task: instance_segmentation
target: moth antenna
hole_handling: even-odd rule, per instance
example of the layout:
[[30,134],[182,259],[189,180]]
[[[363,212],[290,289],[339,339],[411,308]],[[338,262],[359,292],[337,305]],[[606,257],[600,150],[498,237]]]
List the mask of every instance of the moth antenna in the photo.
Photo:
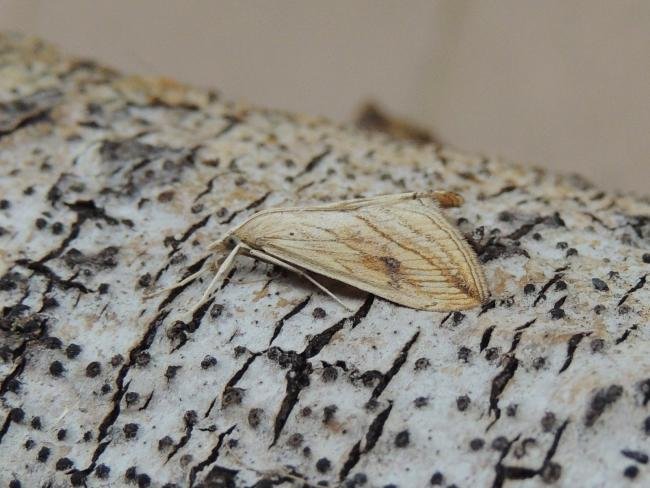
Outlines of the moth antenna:
[[297,274],[305,278],[340,304],[345,309],[350,312],[355,312],[352,308],[347,305],[329,290],[305,272],[275,257],[254,249],[248,249],[248,254],[284,268]]
[[207,271],[207,269],[201,269],[196,272],[192,274],[178,282],[173,285],[163,288],[154,292],[146,293],[143,298],[148,299],[155,297],[183,286],[190,282],[194,280]]

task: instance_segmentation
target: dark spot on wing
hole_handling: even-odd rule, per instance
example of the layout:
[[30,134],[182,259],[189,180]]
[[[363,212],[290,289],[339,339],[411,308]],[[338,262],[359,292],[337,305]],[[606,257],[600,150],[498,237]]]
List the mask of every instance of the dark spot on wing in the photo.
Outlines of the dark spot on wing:
[[379,257],[385,266],[387,271],[392,275],[399,272],[401,266],[401,262],[394,257],[386,256]]

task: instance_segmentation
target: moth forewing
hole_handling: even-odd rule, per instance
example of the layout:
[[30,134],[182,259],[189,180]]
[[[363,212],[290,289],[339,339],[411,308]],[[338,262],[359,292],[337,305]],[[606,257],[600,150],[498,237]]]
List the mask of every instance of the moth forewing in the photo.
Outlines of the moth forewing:
[[488,293],[484,277],[475,254],[457,230],[446,220],[432,200],[441,200],[453,205],[463,200],[443,191],[424,194],[411,193],[347,201],[321,206],[260,211],[231,232],[246,245],[292,265],[330,277],[403,305],[419,309],[437,311],[461,310],[479,305],[487,299]]

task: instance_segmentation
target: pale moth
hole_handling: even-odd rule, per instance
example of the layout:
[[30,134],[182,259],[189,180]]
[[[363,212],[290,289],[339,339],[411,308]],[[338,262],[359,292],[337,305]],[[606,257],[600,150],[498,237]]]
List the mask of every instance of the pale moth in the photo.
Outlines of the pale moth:
[[[356,199],[322,205],[298,208],[274,208],[258,212],[235,227],[209,246],[210,251],[218,248],[231,236],[239,241],[222,263],[199,302],[192,309],[192,313],[208,301],[231,268],[237,254],[245,254],[301,275],[348,309],[344,303],[305,271],[310,271],[348,284],[396,303],[416,309],[434,311],[454,311],[467,309],[483,304],[489,295],[484,275],[476,255],[460,233],[442,214],[440,208],[461,206],[463,198],[454,192],[433,191],[420,193],[413,192]],[[181,287],[205,271],[200,271],[176,284]]]

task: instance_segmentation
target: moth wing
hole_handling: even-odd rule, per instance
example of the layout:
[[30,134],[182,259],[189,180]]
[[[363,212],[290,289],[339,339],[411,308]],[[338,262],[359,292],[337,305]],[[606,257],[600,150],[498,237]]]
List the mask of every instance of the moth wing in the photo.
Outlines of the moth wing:
[[338,210],[332,209],[295,209],[260,214],[238,229],[236,233],[247,244],[295,265],[346,283],[400,304],[418,309],[438,311],[462,310],[479,305],[487,299],[488,294],[481,268],[475,254],[460,234],[444,217],[431,201],[411,198]]

